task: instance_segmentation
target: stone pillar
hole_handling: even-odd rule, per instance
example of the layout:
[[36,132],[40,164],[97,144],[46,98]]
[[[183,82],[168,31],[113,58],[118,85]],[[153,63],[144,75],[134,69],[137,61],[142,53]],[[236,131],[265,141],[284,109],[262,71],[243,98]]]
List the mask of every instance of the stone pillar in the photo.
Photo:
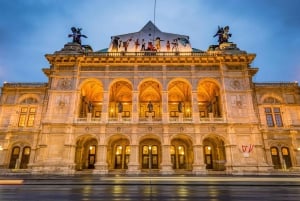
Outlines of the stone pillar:
[[179,122],[182,123],[183,121],[183,113],[179,113]]
[[139,174],[140,172],[139,157],[139,146],[137,140],[136,128],[134,128],[131,140],[130,152],[130,156],[128,166],[127,174]]
[[174,171],[172,167],[170,151],[170,145],[162,145],[162,158],[161,169],[160,171],[161,173],[166,175],[167,174],[173,174],[174,172]]
[[139,146],[137,145],[131,145],[130,148],[131,149],[130,152],[130,160],[129,158],[128,168],[126,172],[128,174],[139,174],[140,172],[140,166],[138,162],[139,152]]
[[122,122],[122,113],[118,113],[118,122]]
[[132,121],[136,123],[139,121],[139,115],[138,113],[139,109],[138,111],[139,104],[138,95],[138,91],[133,91],[133,95],[132,106]]
[[93,170],[93,174],[107,174],[108,172],[108,166],[106,160],[107,162],[107,146],[105,145],[98,145],[96,152],[97,160],[94,166],[95,166],[95,169]]
[[192,166],[193,166],[193,173],[196,174],[206,174],[206,167],[204,163],[204,159],[203,146],[202,144],[196,144],[193,146],[194,158],[194,162]]
[[233,161],[233,151],[236,147],[236,145],[225,145],[226,163],[225,162],[226,171],[228,174],[232,174],[234,169],[233,166],[234,166]]
[[169,119],[168,106],[168,93],[167,91],[163,91],[162,94],[162,122],[164,123],[168,123]]
[[292,170],[296,170],[299,171],[300,169],[300,145],[299,141],[296,140],[299,139],[300,139],[300,135],[297,130],[291,130],[290,133],[292,141],[292,144],[294,148],[294,150],[290,150],[290,152],[294,154],[292,154],[291,153],[291,157],[292,162],[293,162],[292,156],[293,156],[294,155],[295,157],[295,161],[296,162],[292,163],[293,164]]
[[107,122],[108,120],[108,114],[109,110],[108,112],[109,108],[108,109],[109,105],[109,95],[107,91],[105,91],[103,97],[102,107],[102,111],[101,118],[102,122]]
[[198,123],[200,122],[200,118],[198,117],[200,117],[199,110],[198,101],[197,90],[195,93],[193,90],[192,95],[192,109],[191,109],[193,121],[194,123]]
[[101,127],[100,134],[100,138],[98,146],[96,150],[96,159],[95,168],[93,171],[94,174],[107,174],[108,172],[107,155],[107,146],[105,143],[105,127]]
[[162,148],[162,157],[161,168],[160,172],[163,174],[173,174],[174,172],[173,168],[172,167],[171,159],[170,148],[170,143],[169,130],[168,126],[164,126]]

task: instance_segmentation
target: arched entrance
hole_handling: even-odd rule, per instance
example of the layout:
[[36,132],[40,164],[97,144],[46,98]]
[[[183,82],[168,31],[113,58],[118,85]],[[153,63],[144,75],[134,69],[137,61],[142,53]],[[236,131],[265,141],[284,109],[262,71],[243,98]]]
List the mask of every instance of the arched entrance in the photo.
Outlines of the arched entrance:
[[[274,169],[288,169],[292,167],[292,165],[290,153],[289,148],[284,146],[285,147],[281,147],[281,149],[277,149],[279,148],[275,146],[274,146],[269,150],[271,150],[272,164],[273,162]],[[279,150],[281,151],[279,153]]]
[[159,165],[161,162],[161,144],[158,140],[152,139],[144,139],[140,144],[140,153],[141,169],[148,170],[154,169],[158,169],[160,168]]
[[181,169],[188,170],[192,168],[192,160],[193,162],[192,153],[192,144],[190,140],[183,137],[178,137],[174,138],[171,142],[170,151],[171,157],[171,161],[173,169],[177,170]]
[[121,170],[128,169],[128,165],[130,156],[130,148],[129,141],[126,136],[116,135],[110,138],[108,153],[109,154],[108,158],[110,158],[109,161],[109,168],[112,169],[116,169]]
[[19,146],[14,146],[12,149],[9,166],[10,169],[27,169],[28,167],[29,160],[30,158],[31,148],[28,146],[23,147]]
[[225,163],[226,159],[224,142],[222,139],[216,136],[210,136],[212,137],[205,138],[203,142],[204,150],[204,161],[206,165],[206,169],[211,170],[221,171],[225,170]]
[[76,147],[76,152],[75,156],[76,170],[90,169],[94,169],[94,165],[96,162],[96,154],[97,144],[98,144],[96,139],[90,136],[82,136],[77,140]]

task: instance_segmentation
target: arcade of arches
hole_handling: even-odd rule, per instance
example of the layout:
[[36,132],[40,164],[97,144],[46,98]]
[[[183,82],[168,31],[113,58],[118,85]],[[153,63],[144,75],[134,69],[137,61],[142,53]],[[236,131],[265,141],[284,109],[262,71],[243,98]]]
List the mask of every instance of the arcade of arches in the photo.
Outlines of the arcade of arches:
[[[108,170],[127,170],[130,163],[135,158],[137,158],[139,169],[143,171],[152,170],[158,170],[162,168],[163,163],[169,162],[173,170],[183,170],[192,171],[194,162],[194,152],[192,139],[186,135],[177,135],[172,138],[169,145],[162,144],[160,139],[158,136],[148,135],[143,136],[140,140],[138,146],[132,145],[128,137],[128,136],[116,134],[110,137],[107,146],[107,153],[101,153],[97,150],[99,146],[97,140],[93,136],[87,135],[83,135],[77,139],[75,156],[76,170],[94,169],[97,162],[101,157],[97,156],[97,154],[104,155],[108,166]],[[216,136],[211,136],[203,140],[203,150],[199,150],[203,156],[202,164],[206,164],[206,169],[211,170],[225,170],[225,152],[224,141],[220,138]],[[137,147],[134,154],[131,147]],[[167,146],[167,151],[163,148]]]
[[[164,113],[168,113],[169,118],[183,117],[186,118],[192,118],[193,114],[193,111],[199,111],[199,118],[218,117],[222,117],[222,110],[220,89],[219,88],[216,81],[206,80],[200,82],[195,90],[193,90],[191,85],[186,80],[178,79],[172,80],[164,90],[163,86],[156,80],[151,79],[140,82],[136,90],[128,80],[117,80],[109,87],[108,100],[104,100],[105,90],[101,82],[97,80],[89,80],[82,85],[80,95],[81,99],[78,111],[79,117],[87,117],[89,113],[92,118],[101,118],[102,114],[106,112],[109,119],[117,118],[120,116],[125,119],[133,117],[133,113],[137,113],[140,119],[146,118],[150,115],[155,119],[161,119]],[[194,109],[195,106],[197,110]]]

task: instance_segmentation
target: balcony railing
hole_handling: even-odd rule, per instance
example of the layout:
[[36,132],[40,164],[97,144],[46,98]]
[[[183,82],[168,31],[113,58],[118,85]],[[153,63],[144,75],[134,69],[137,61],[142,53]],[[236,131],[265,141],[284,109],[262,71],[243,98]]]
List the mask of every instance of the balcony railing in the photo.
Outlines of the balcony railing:
[[[131,117],[125,117],[119,118],[115,117],[111,117],[106,120],[108,121],[103,120],[100,118],[76,118],[74,121],[74,123],[79,123],[77,124],[86,123],[135,123]],[[195,122],[194,122],[192,117],[181,117],[183,118],[175,117],[169,117],[168,122],[169,123],[197,123]],[[152,117],[154,118],[148,117],[141,117],[138,119],[138,123],[162,123],[163,121],[164,120],[160,117]],[[200,118],[200,123],[225,123],[225,119],[220,117],[216,118]]]

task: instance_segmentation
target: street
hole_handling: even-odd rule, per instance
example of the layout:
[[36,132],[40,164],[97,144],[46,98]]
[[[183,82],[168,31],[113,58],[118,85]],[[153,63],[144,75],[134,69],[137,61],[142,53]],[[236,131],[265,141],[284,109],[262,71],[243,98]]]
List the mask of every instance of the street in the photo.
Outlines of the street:
[[300,201],[300,178],[295,176],[285,177],[269,177],[265,176],[249,177],[237,177],[220,176],[222,177],[174,176],[171,177],[165,176],[101,176],[97,175],[69,176],[48,175],[46,176],[1,176],[0,181],[0,201],[51,201],[49,200],[63,201],[70,200],[75,201],[79,200],[86,201],[94,200],[115,201],[129,201],[155,200],[166,201],[170,200],[183,201],[199,200],[226,201],[233,200],[242,201],[246,200],[283,201]]

